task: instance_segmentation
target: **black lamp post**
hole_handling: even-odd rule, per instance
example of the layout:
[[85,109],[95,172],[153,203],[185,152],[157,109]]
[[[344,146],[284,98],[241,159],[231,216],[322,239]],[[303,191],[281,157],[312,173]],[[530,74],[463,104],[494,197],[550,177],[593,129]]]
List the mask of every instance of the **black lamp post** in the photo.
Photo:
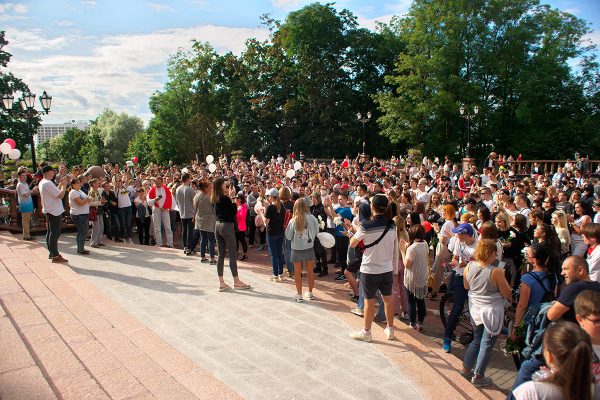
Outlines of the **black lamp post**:
[[363,116],[360,112],[356,114],[357,118],[358,121],[362,123],[363,142],[362,145],[362,154],[364,157],[365,153],[366,142],[365,135],[365,124],[370,120],[372,115],[370,111],[368,112],[367,112],[366,116]]
[[[27,111],[29,128],[30,128],[30,141],[32,156],[32,166],[33,170],[37,170],[37,165],[36,160],[34,138],[35,131],[31,121],[34,114],[39,112],[34,109],[36,95],[29,92],[25,92],[21,100],[21,106],[23,110]],[[45,90],[39,98],[39,100],[43,110],[39,113],[44,114],[48,114],[51,106],[52,96],[48,95]]]
[[467,121],[467,129],[468,137],[467,135],[466,157],[469,158],[470,156],[470,136],[471,138],[470,131],[470,121],[474,118],[475,118],[479,111],[479,107],[478,106],[474,106],[473,111],[473,113],[470,112],[468,108],[469,107],[465,108],[465,106],[461,106],[459,110],[460,114],[460,116],[466,119]]

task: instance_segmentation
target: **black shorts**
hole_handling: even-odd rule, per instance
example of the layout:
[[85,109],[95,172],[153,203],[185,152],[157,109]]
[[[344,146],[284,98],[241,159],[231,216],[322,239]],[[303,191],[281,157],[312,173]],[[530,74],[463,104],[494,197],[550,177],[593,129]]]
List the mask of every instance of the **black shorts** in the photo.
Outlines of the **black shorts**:
[[377,290],[380,291],[382,296],[392,296],[393,278],[393,271],[384,273],[380,274],[370,274],[361,272],[360,277],[360,283],[363,289],[365,299],[375,299]]

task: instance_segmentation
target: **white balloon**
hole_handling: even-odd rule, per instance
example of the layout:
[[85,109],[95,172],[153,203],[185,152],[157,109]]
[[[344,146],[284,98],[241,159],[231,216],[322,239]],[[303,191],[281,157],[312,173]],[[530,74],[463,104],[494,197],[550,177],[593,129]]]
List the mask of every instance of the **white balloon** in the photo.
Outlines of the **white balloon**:
[[9,158],[12,160],[17,160],[21,155],[21,154],[20,150],[16,149],[12,149],[9,154]]
[[291,179],[292,178],[295,176],[295,171],[293,169],[289,169],[286,173],[286,176]]
[[302,169],[302,163],[300,161],[296,161],[294,164],[294,170],[297,170],[295,171]]
[[186,167],[184,167],[181,172],[184,174],[189,172],[188,168]]
[[208,165],[208,170],[212,173],[214,173],[216,171],[217,167],[214,163],[212,163]]
[[126,162],[126,164],[128,167],[132,167],[133,166],[133,162],[129,160],[129,161]]
[[335,238],[330,233],[326,232],[321,232],[317,234],[317,238],[318,238],[322,246],[326,248],[332,248],[335,244]]
[[12,149],[11,145],[8,143],[4,143],[0,144],[0,152],[3,154],[9,154]]
[[208,155],[207,154],[206,159],[207,164],[212,164],[214,160],[214,157],[212,155]]

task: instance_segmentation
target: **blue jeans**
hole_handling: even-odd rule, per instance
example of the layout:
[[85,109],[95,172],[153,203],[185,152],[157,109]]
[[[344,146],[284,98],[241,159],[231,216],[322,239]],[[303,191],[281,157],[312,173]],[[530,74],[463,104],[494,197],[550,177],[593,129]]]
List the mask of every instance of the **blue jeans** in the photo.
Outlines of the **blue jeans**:
[[283,253],[284,237],[284,233],[279,235],[267,235],[267,242],[271,258],[272,266],[272,273],[276,276],[283,275],[283,271],[284,257]]
[[515,379],[515,381],[507,398],[509,400],[514,400],[512,393],[517,387],[526,382],[531,380],[533,374],[545,365],[544,360],[533,357],[523,362],[522,362],[522,363]]
[[287,268],[288,272],[293,273],[294,271],[294,267],[292,262],[291,261],[291,241],[284,238],[283,253],[284,254],[285,264]]
[[118,208],[117,213],[119,221],[120,228],[120,232],[119,234],[120,238],[127,239],[131,238],[131,220],[132,216],[131,207],[121,207],[123,208]]
[[88,230],[89,225],[88,224],[89,214],[81,214],[79,215],[75,214],[71,214],[71,221],[75,224],[77,231],[76,241],[77,245],[77,251],[80,253],[84,251],[84,247],[87,236]]
[[463,364],[464,368],[471,370],[472,368],[477,376],[485,376],[485,371],[492,354],[493,348],[497,338],[497,335],[491,335],[485,329],[483,323],[474,328],[474,339],[469,345],[465,354]]
[[444,336],[444,339],[451,339],[453,336],[454,330],[458,322],[458,319],[462,312],[463,312],[468,293],[464,286],[463,276],[458,275],[453,271],[448,286],[448,291],[453,293],[453,306],[447,320]]
[[204,231],[200,231],[200,250],[201,258],[205,257],[207,247],[208,247],[208,251],[211,259],[213,259],[215,255],[215,236],[214,232]]

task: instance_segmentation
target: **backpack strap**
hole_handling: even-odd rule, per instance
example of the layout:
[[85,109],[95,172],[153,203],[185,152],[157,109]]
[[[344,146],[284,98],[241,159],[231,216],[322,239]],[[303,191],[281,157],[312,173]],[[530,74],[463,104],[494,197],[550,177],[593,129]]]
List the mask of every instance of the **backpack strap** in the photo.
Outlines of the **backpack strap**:
[[368,248],[376,245],[381,241],[390,229],[392,225],[392,224],[391,220],[387,225],[384,231],[380,237],[375,241],[367,245],[364,245],[363,247],[363,251]]
[[[554,294],[546,289],[546,288],[542,281],[535,273],[531,272],[527,272],[526,275],[529,275],[533,277],[543,289],[546,295],[550,295],[550,296],[554,297]],[[549,279],[547,273],[546,276],[542,279]],[[551,281],[551,285],[552,287],[552,283]]]

